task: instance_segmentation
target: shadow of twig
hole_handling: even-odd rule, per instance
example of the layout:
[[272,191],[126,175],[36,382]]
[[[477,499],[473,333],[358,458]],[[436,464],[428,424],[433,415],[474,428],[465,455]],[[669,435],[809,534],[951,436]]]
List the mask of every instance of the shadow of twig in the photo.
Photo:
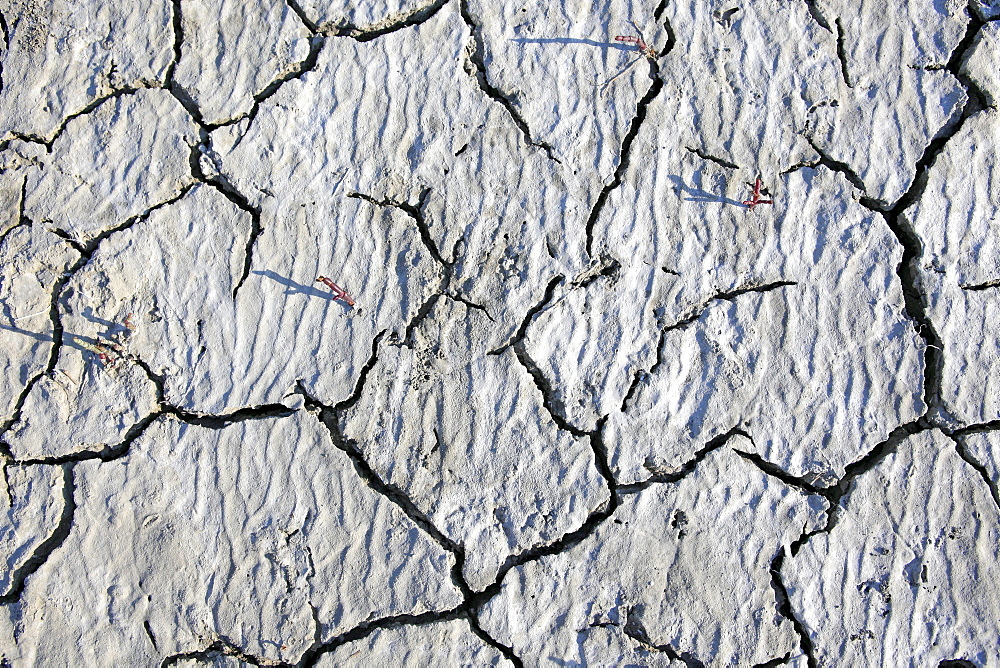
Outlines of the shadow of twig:
[[742,202],[727,197],[705,191],[701,189],[685,184],[679,176],[672,175],[668,177],[674,184],[676,188],[691,196],[683,199],[686,201],[701,202],[711,202],[741,207],[745,207]]
[[342,307],[345,311],[349,311],[357,307],[352,307],[344,301],[338,299],[334,294],[323,289],[312,286],[299,283],[289,278],[284,277],[269,270],[251,272],[271,279],[288,288],[284,294],[289,295],[300,294],[310,297],[316,297],[330,301]]
[[251,273],[261,275],[289,288],[285,291],[285,295],[302,294],[308,297],[316,297],[332,301],[336,298],[330,293],[310,285],[302,284],[291,279],[281,276],[270,270],[255,271]]
[[626,43],[604,42],[589,39],[571,38],[514,38],[509,40],[521,44],[579,44],[589,46],[598,47],[603,50],[612,49],[623,51],[635,51],[634,47]]

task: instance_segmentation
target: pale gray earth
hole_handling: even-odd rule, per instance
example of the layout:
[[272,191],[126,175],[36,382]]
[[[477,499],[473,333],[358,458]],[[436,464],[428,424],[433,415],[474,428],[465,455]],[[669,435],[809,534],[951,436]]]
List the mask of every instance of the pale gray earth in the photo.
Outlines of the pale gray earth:
[[0,0],[0,439],[6,510],[0,517],[0,666],[858,666],[1000,667],[1000,2],[993,0],[616,0],[519,3],[478,0]]

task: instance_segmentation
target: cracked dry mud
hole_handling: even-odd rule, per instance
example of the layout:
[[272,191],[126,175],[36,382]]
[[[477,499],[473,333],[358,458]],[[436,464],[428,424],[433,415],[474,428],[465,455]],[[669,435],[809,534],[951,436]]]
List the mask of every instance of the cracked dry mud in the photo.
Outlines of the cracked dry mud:
[[[0,519],[0,665],[177,666],[324,665],[1000,666],[1000,69],[1000,4],[994,0],[833,0],[675,0],[521,3],[474,0],[143,0],[0,0],[0,438],[6,510]],[[745,206],[758,175],[772,203]],[[640,29],[651,51],[614,39]],[[347,291],[344,299],[316,280],[322,275]]]

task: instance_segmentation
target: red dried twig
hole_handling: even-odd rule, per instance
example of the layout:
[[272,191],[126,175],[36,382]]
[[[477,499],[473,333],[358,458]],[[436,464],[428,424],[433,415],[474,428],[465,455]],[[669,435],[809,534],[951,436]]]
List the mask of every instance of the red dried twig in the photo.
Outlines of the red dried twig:
[[123,329],[107,338],[98,335],[96,344],[90,343],[82,338],[71,335],[79,346],[95,354],[105,368],[114,368],[119,360],[126,358],[129,354],[124,345],[129,336],[134,332],[135,326],[131,319],[133,314],[129,313],[124,320]]
[[638,47],[641,53],[646,57],[651,59],[657,57],[657,51],[647,44],[644,39],[641,31],[633,21],[629,21],[638,33],[638,36],[624,35],[615,36],[615,41],[634,44]]
[[633,20],[630,22],[637,32],[639,36],[625,35],[618,35],[614,37],[615,41],[624,43],[633,44],[639,49],[640,56],[631,61],[620,71],[601,85],[601,92],[603,93],[611,83],[621,76],[644,57],[652,60],[658,57],[658,52],[645,41],[641,31]]
[[[761,199],[762,187],[762,180],[758,177],[757,177],[753,186],[753,194],[751,199],[742,202],[742,204],[748,207],[752,211],[757,205],[764,204],[774,204],[773,200],[769,200]],[[764,191],[766,194],[766,189]]]
[[334,299],[341,299],[353,308],[355,306],[355,302],[344,289],[339,286],[330,279],[324,276],[319,276],[316,280],[317,282],[321,282],[331,289],[334,294]]

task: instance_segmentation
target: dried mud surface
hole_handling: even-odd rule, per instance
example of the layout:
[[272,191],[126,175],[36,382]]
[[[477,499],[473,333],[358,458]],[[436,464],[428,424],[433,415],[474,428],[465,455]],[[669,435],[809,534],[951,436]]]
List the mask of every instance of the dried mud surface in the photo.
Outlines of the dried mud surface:
[[149,0],[127,6],[112,0],[0,0],[0,447],[7,512],[0,515],[0,665],[321,666],[359,665],[1000,666],[1000,110],[1000,4],[992,0],[903,0],[890,11],[874,0],[613,0],[518,3],[477,0]]

